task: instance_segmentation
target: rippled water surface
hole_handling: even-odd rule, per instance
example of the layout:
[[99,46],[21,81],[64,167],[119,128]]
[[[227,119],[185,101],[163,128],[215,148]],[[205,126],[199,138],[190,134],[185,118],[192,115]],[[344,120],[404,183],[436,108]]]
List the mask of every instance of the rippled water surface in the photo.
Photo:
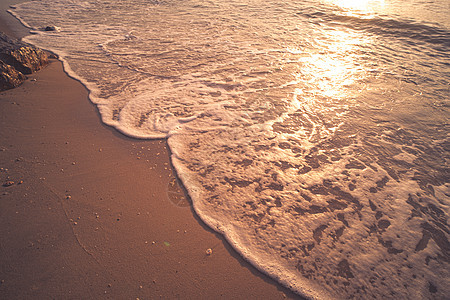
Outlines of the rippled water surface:
[[[174,166],[192,198],[195,210],[208,225],[222,233],[243,256],[261,270],[304,296],[323,298],[377,298],[410,299],[427,298],[444,299],[450,292],[448,281],[450,277],[449,210],[449,153],[450,5],[448,1],[347,0],[271,1],[254,0],[208,1],[195,0],[181,1],[44,0],[24,3],[11,11],[34,31],[26,40],[60,55],[68,72],[90,88],[92,101],[98,105],[103,121],[129,135],[144,138],[168,137]],[[60,30],[51,32],[42,31],[48,25],[56,25]]]

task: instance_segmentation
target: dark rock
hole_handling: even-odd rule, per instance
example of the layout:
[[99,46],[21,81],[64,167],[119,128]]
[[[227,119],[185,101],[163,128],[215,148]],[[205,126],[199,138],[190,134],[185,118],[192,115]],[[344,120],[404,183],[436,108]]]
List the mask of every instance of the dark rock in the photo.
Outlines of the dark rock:
[[0,91],[1,91],[14,88],[20,86],[26,78],[26,76],[21,73],[11,66],[7,64],[0,60]]
[[48,57],[46,53],[40,49],[16,39],[9,38],[5,34],[0,32],[0,60],[9,65],[15,68],[15,69],[23,74],[31,74],[31,73],[41,69],[48,64]]

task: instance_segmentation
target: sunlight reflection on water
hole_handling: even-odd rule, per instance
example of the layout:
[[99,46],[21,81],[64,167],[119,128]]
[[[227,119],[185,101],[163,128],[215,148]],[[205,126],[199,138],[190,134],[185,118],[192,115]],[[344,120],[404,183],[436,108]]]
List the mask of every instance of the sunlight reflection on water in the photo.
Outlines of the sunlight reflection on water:
[[384,7],[385,1],[383,0],[325,0],[330,3],[335,4],[345,9],[358,10],[362,12],[366,12],[375,11],[380,12],[380,10]]

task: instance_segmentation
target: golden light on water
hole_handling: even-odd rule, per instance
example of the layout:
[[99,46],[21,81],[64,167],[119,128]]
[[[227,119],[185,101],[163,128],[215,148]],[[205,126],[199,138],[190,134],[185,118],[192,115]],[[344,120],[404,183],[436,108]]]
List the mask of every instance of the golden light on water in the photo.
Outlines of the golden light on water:
[[370,43],[371,39],[351,30],[330,30],[326,31],[328,38],[320,41],[316,41],[320,49],[327,49],[327,51],[316,52],[310,53],[301,59],[302,65],[301,72],[297,75],[297,79],[300,80],[309,87],[309,90],[314,91],[314,97],[324,97],[335,100],[349,98],[354,90],[347,87],[367,76],[364,67],[359,64],[357,51],[359,46]]
[[[363,81],[367,74],[364,66],[360,64],[360,58],[358,52],[361,46],[370,44],[374,42],[370,37],[362,34],[361,32],[337,26],[336,27],[324,29],[325,38],[315,41],[318,49],[322,49],[322,51],[314,53],[309,53],[309,56],[302,59],[304,63],[302,67],[304,72],[300,76],[304,78],[311,90],[315,91],[313,98],[322,96],[331,99],[347,99],[351,98],[353,93],[357,92],[357,87],[349,88],[349,86],[357,83]],[[386,0],[324,0],[327,2],[338,6],[343,9],[350,15],[357,14],[361,17],[361,13],[366,17],[371,17],[373,11],[382,11]]]
[[367,86],[366,82],[368,74],[366,67],[361,58],[361,47],[369,47],[374,41],[372,37],[357,30],[341,26],[320,26],[321,33],[320,38],[316,38],[311,41],[312,47],[292,47],[286,49],[288,53],[297,59],[299,68],[293,74],[295,78],[294,82],[298,87],[293,94],[293,105],[298,111],[305,112],[313,126],[309,129],[296,131],[297,135],[304,135],[304,139],[313,143],[317,137],[324,139],[333,135],[343,122],[325,124],[318,121],[325,117],[331,120],[341,120],[349,112],[349,108],[357,104],[358,96]]
[[384,6],[384,0],[327,0],[327,2],[329,2],[339,6],[342,8],[352,10],[356,10],[364,12],[367,12],[372,10],[376,8],[377,9]]

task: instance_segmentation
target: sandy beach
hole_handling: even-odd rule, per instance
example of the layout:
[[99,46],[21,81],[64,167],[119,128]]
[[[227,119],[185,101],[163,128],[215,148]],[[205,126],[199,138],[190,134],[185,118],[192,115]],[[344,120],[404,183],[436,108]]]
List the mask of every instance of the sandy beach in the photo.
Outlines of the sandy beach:
[[[170,165],[168,148],[164,140],[137,140],[129,138],[102,124],[96,108],[88,99],[88,92],[80,83],[66,76],[59,61],[53,59],[48,67],[32,76],[20,87],[0,93],[1,130],[0,135],[0,299],[151,299],[155,298],[208,299],[274,299],[293,298],[297,296],[258,271],[240,257],[221,236],[206,227],[195,214],[176,178]],[[0,30],[20,38],[28,30],[5,11],[9,5],[19,2],[10,0],[1,3]],[[213,250],[209,256],[207,249]]]

